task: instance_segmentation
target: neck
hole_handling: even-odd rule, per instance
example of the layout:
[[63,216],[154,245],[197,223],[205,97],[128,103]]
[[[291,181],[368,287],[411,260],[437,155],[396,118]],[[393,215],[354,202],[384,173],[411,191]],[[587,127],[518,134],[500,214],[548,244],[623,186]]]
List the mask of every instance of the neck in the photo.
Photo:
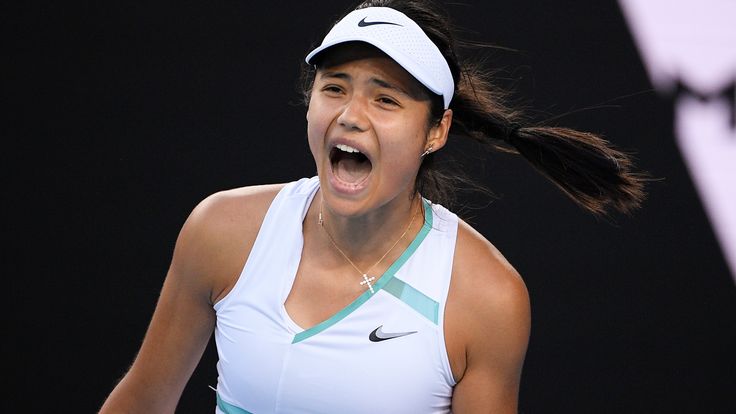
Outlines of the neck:
[[348,256],[359,266],[369,266],[397,242],[398,244],[392,253],[399,251],[402,244],[406,244],[421,226],[423,222],[422,217],[421,198],[416,194],[411,197],[407,197],[402,200],[398,197],[380,208],[365,215],[347,217],[338,215],[325,203],[320,194],[318,210],[321,210],[323,222],[322,226],[327,233],[342,252]]

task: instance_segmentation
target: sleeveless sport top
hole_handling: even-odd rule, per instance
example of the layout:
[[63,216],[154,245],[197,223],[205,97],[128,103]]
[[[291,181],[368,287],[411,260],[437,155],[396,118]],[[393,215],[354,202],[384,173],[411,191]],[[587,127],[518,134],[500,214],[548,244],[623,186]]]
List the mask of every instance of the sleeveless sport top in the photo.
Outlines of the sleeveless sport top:
[[458,222],[457,217],[446,209],[425,200],[425,222],[419,233],[403,253],[374,284],[374,294],[368,290],[343,309],[326,320],[306,330],[298,326],[287,313],[284,304],[291,289],[300,260],[303,244],[302,223],[319,184],[315,177],[287,184],[277,195],[270,206],[240,277],[231,291],[214,305],[217,317],[215,333],[218,355],[217,414],[310,413],[402,413],[449,413],[454,380],[451,373],[443,335],[443,316],[450,279]]

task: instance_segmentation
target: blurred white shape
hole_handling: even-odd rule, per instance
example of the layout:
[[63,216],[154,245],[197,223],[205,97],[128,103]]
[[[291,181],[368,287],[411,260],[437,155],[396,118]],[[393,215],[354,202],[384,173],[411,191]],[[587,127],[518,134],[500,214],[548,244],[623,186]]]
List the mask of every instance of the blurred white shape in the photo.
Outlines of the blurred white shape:
[[730,112],[734,110],[725,99],[703,102],[691,97],[685,96],[678,99],[676,107],[676,131],[678,143],[697,188],[715,233],[719,240],[725,257],[734,275],[736,275],[736,130],[729,125]]
[[736,0],[619,0],[625,17],[634,36],[653,84],[659,90],[671,90],[678,78],[692,89],[704,94],[713,93],[733,82],[736,75]]
[[736,0],[618,0],[633,34],[653,85],[662,92],[673,93],[678,82],[688,90],[705,99],[699,100],[687,93],[681,93],[675,100],[675,107],[677,141],[733,276],[736,281],[736,129],[733,124],[736,114],[735,96],[726,96],[723,92],[736,82]]

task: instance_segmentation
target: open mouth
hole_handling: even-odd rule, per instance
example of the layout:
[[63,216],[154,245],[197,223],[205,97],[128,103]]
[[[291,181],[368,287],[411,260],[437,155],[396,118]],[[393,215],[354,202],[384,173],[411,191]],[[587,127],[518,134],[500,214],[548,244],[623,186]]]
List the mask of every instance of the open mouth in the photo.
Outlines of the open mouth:
[[372,169],[372,163],[367,157],[358,150],[347,145],[342,144],[338,144],[330,151],[330,159],[334,176],[345,183],[354,184],[358,184],[363,181],[369,176]]

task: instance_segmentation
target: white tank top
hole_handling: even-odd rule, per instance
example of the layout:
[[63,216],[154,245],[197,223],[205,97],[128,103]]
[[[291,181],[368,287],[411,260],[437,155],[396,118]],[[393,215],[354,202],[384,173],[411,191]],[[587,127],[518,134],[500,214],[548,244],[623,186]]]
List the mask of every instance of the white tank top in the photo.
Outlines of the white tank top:
[[288,184],[280,191],[271,204],[240,277],[231,291],[214,305],[217,317],[215,333],[218,355],[217,414],[310,413],[422,413],[448,413],[454,384],[443,337],[443,317],[450,278],[457,231],[457,216],[440,206],[425,201],[425,223],[408,248],[373,285],[375,294],[368,290],[350,304],[328,319],[306,330],[298,326],[287,314],[284,304],[293,284],[303,248],[302,223],[319,184],[317,176]]

